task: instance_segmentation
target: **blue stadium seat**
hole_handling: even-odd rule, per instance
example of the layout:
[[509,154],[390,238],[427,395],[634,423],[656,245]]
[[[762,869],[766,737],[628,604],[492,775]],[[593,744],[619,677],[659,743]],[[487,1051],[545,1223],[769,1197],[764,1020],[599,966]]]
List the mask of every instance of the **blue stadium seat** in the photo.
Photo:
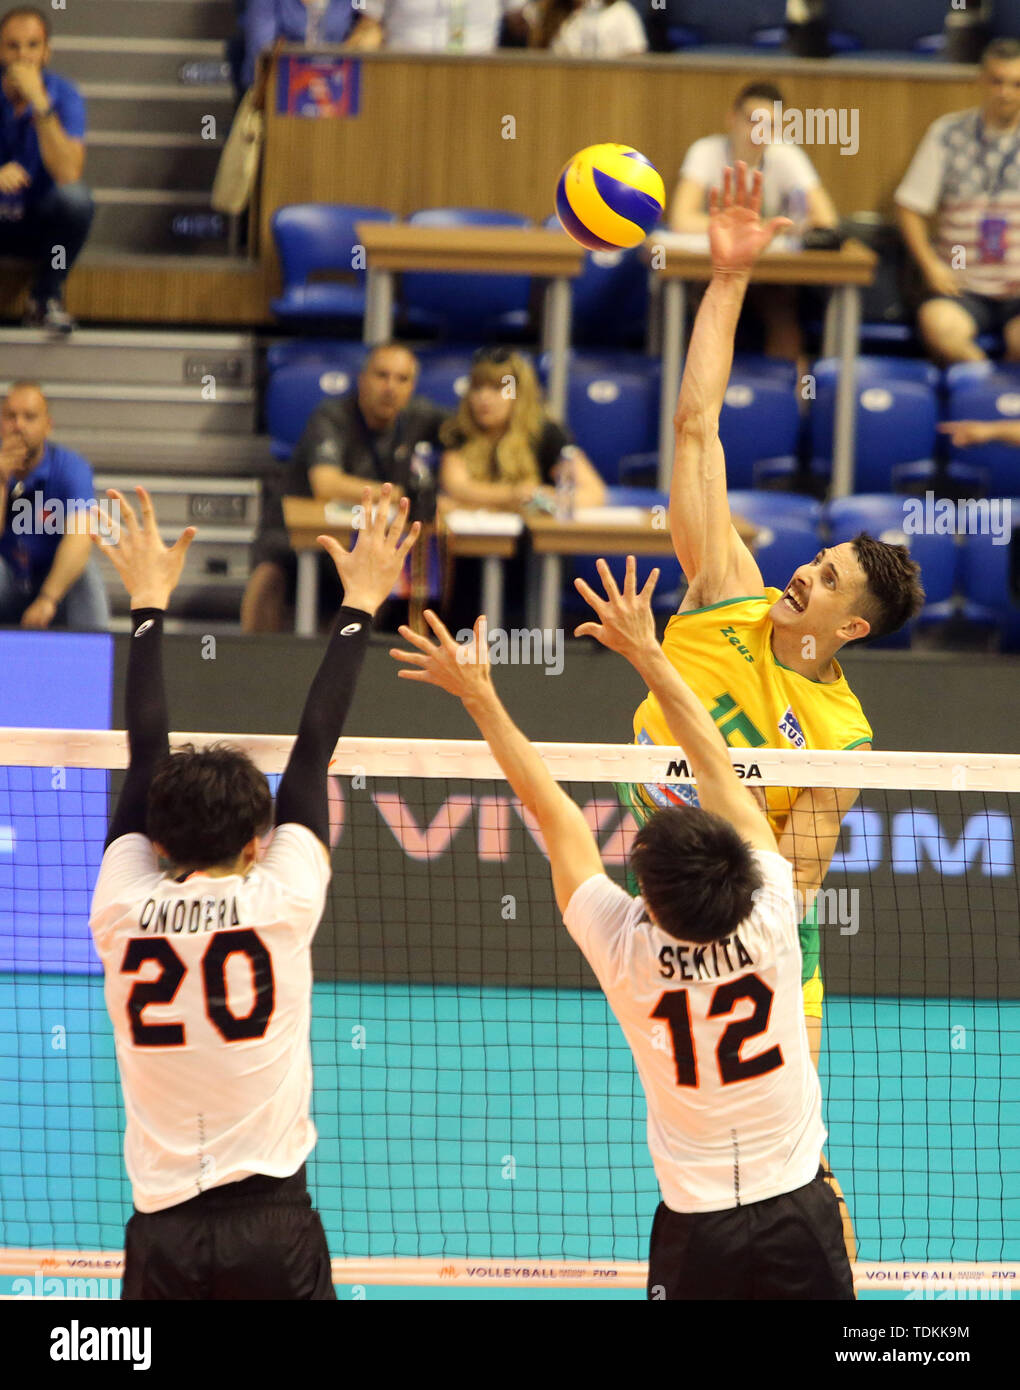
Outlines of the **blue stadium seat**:
[[796,569],[814,558],[821,545],[818,529],[804,522],[784,523],[777,519],[761,529],[753,554],[766,586],[785,590]]
[[[906,545],[913,559],[919,563],[926,596],[925,606],[915,623],[923,626],[946,621],[954,615],[956,608],[954,597],[959,587],[961,548],[952,534],[929,534],[912,528],[916,523],[912,514],[917,506],[923,505],[919,499],[892,496],[888,494],[864,494],[830,501],[825,512],[830,544],[837,545],[851,540],[862,531],[889,543]],[[898,633],[876,642],[875,646],[904,646],[909,644],[912,624]]]
[[444,409],[455,411],[467,389],[472,366],[472,353],[463,352],[431,353],[423,355],[415,393],[427,398]]
[[268,382],[265,399],[266,428],[270,437],[272,455],[279,460],[289,459],[309,417],[320,402],[327,397],[345,395],[355,384],[355,373],[342,367],[338,369],[319,363],[307,363],[282,368],[271,375]]
[[1020,497],[1010,498],[1013,530],[1009,544],[996,544],[992,534],[968,535],[963,552],[963,589],[965,598],[964,615],[972,620],[991,624],[998,630],[1002,649],[1009,651],[1020,650],[1020,559],[1018,555],[1020,514]]
[[359,373],[370,350],[364,343],[326,338],[296,338],[277,342],[270,345],[266,354],[266,365],[270,374],[285,367],[312,363],[322,364],[337,370],[349,370],[354,374]]
[[652,450],[655,446],[658,426],[659,383],[653,364],[645,369],[606,370],[601,361],[584,359],[575,353],[571,359],[568,378],[567,420],[578,445],[582,448],[606,482],[613,485],[617,482],[620,459],[625,455]]
[[[502,335],[518,333],[528,325],[531,288],[531,277],[522,275],[500,275],[409,272],[401,276],[401,304],[404,318],[409,328],[431,332],[438,331],[445,337],[497,339]],[[521,214],[490,209],[468,208],[434,208],[417,211],[408,218],[408,223],[419,226],[458,227],[462,226],[527,228],[533,224]]]
[[761,490],[730,490],[728,496],[731,513],[742,516],[757,525],[770,527],[777,523],[781,526],[803,524],[816,529],[822,515],[822,504],[814,498],[799,494]]
[[[948,396],[947,419],[1020,420],[1020,367],[983,363],[959,364],[947,369],[946,376]],[[1020,446],[997,442],[953,450],[953,461],[981,470],[985,489],[991,496],[1010,497],[1020,492]]]
[[[352,267],[356,242],[355,224],[360,221],[395,222],[396,214],[383,208],[350,204],[293,204],[279,209],[272,215],[271,226],[280,257],[283,276],[283,294],[271,302],[272,310],[278,317],[289,320],[308,320],[363,319],[365,306],[365,272]],[[309,282],[312,275],[322,271],[341,272],[351,276],[349,283]]]
[[751,488],[754,483],[754,467],[758,460],[796,453],[801,425],[795,387],[778,371],[743,370],[735,366],[727,387],[720,416],[719,435],[725,454],[728,483],[738,488]]
[[[892,470],[898,465],[932,459],[936,438],[937,401],[935,385],[928,375],[929,364],[909,363],[909,359],[858,357],[854,490],[858,492],[890,491],[896,483]],[[839,359],[821,359],[815,366],[817,397],[812,406],[810,420],[813,471],[827,477],[831,470],[836,392],[839,369]],[[891,363],[908,362],[906,377],[897,374]]]
[[[587,347],[596,345],[641,347],[645,341],[649,295],[649,272],[638,247],[629,250],[586,252],[581,274],[571,282],[572,298],[571,337],[573,343]],[[543,224],[548,228],[560,228],[559,218],[553,215]]]

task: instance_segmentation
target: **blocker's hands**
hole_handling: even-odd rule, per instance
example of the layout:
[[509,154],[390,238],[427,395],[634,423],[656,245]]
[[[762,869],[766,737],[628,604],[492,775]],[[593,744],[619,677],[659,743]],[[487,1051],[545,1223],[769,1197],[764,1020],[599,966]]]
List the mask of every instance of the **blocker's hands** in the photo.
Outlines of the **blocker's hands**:
[[762,173],[755,170],[749,182],[746,163],[738,162],[735,169],[728,167],[724,170],[722,193],[713,187],[709,199],[709,239],[713,270],[732,273],[749,272],[755,261],[777,234],[793,226],[791,219],[779,216],[764,222],[760,215],[762,196]]
[[657,648],[655,625],[651,607],[651,599],[660,575],[659,568],[653,569],[641,591],[636,590],[636,561],[632,554],[626,560],[624,588],[622,595],[604,558],[597,561],[597,568],[606,591],[606,598],[600,597],[582,578],[575,579],[575,588],[598,615],[599,623],[588,621],[575,628],[575,636],[592,636],[609,649],[618,653],[633,664]]
[[438,640],[436,645],[425,636],[416,634],[407,625],[399,628],[400,636],[417,650],[409,652],[393,648],[389,653],[396,659],[418,669],[398,671],[400,677],[437,686],[467,703],[493,695],[487,636],[487,620],[483,614],[475,622],[472,641],[462,644],[456,643],[446,627],[433,610],[426,609],[423,615]]
[[330,536],[321,535],[316,539],[332,557],[344,590],[344,604],[373,614],[393,590],[408,555],[421,531],[421,523],[415,522],[404,538],[410,499],[401,497],[393,523],[388,518],[393,489],[388,483],[381,488],[373,517],[373,490],[367,486],[363,491],[361,506],[364,515],[371,518],[358,533],[351,552]]
[[130,504],[117,489],[107,489],[107,495],[116,503],[117,513],[115,523],[119,531],[116,544],[110,544],[96,528],[92,532],[92,539],[117,570],[130,597],[132,608],[166,608],[171,594],[179,581],[188,550],[198,530],[192,526],[185,529],[171,548],[167,548],[160,537],[153,503],[146,489],[140,485],[135,487],[143,520],[140,525]]

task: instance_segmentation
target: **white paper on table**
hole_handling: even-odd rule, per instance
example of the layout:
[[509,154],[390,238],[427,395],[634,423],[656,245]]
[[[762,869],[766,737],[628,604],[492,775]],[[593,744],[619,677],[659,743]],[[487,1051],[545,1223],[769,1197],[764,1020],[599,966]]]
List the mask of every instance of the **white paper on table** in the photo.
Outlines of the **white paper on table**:
[[624,506],[620,507],[604,506],[600,507],[579,508],[575,512],[574,521],[588,525],[596,525],[608,528],[641,526],[648,523],[648,509],[635,506]]
[[481,509],[476,510],[462,509],[453,509],[446,514],[446,527],[451,533],[467,535],[517,536],[521,534],[524,524],[522,518],[515,513]]
[[[660,245],[666,250],[682,251],[707,255],[709,251],[709,241],[706,233],[679,233],[656,230],[649,235],[647,244],[651,246]],[[763,254],[790,254],[802,250],[799,241],[794,235],[782,234],[775,238]]]

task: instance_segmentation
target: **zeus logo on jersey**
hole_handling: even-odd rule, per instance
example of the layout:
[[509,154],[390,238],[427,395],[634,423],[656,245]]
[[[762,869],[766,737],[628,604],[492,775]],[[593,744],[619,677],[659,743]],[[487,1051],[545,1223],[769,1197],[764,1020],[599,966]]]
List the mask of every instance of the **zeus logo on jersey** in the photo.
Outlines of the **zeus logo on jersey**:
[[799,749],[803,749],[807,746],[804,734],[797,718],[793,711],[792,706],[788,706],[777,726],[779,731],[792,745]]

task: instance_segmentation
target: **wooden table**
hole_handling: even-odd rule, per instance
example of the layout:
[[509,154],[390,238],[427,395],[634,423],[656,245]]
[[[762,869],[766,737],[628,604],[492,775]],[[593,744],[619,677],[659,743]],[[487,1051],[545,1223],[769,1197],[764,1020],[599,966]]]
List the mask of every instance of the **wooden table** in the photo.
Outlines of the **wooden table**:
[[531,275],[549,280],[543,326],[543,344],[550,354],[548,410],[560,423],[565,420],[567,381],[567,355],[570,339],[571,293],[570,281],[582,272],[585,250],[561,231],[536,228],[465,227],[432,227],[401,223],[357,222],[356,234],[366,250],[367,281],[363,339],[368,345],[390,340],[393,331],[394,275],[402,271],[412,271]]
[[[291,496],[283,498],[283,511],[291,545],[298,557],[297,591],[295,609],[295,633],[311,637],[317,632],[319,557],[323,552],[316,539],[321,534],[328,535],[348,545],[353,534],[351,509],[340,504],[329,504],[311,498]],[[456,558],[481,558],[483,562],[483,610],[488,615],[490,627],[501,627],[503,614],[503,562],[515,553],[523,526],[518,517],[509,517],[507,522],[516,523],[515,531],[496,534],[484,529],[484,518],[472,529],[470,513],[447,513],[447,519],[458,515],[462,520],[447,527],[445,538],[448,553]]]
[[632,507],[584,509],[573,522],[546,516],[528,517],[527,523],[534,555],[542,557],[537,612],[529,616],[529,625],[552,631],[559,627],[562,595],[562,557],[581,554],[654,556],[675,554],[665,509],[647,510]]
[[[860,312],[860,289],[873,283],[877,261],[876,253],[852,238],[838,251],[768,250],[754,265],[750,282],[760,284],[833,287],[835,320],[830,316],[826,327],[827,350],[842,358],[835,405],[832,487],[833,496],[846,496],[853,492],[856,392],[856,358],[859,346]],[[673,422],[682,374],[686,319],[686,281],[706,282],[711,279],[711,261],[707,249],[691,249],[694,238],[656,231],[644,244],[649,259],[656,245],[664,251],[663,264],[649,273],[662,284],[662,367],[659,440],[659,490],[669,491],[674,443]]]

